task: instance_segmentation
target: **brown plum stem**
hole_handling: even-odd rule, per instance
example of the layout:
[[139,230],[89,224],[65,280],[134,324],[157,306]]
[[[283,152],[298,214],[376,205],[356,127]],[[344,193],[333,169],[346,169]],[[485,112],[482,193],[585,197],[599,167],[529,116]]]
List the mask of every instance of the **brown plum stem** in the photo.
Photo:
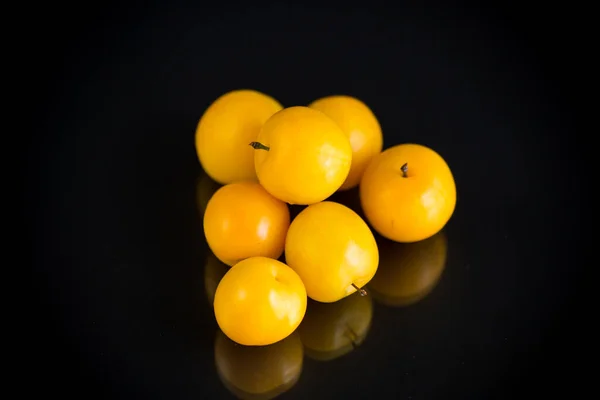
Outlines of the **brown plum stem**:
[[402,165],[401,170],[403,174],[402,176],[405,178],[407,177],[408,165],[408,163],[406,163]]
[[351,285],[359,292],[361,296],[365,296],[367,295],[367,291],[365,289],[361,288],[360,288],[353,283]]
[[252,147],[255,149],[257,149],[269,151],[270,149],[270,147],[266,146],[259,142],[251,142],[250,145]]

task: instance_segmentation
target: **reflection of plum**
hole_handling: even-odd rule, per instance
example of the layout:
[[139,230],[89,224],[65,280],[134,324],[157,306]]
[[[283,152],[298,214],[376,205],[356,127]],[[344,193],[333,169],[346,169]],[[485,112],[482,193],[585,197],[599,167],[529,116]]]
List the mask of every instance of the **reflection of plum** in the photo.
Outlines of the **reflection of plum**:
[[303,320],[298,329],[307,356],[313,359],[323,361],[332,360],[348,353],[364,341],[370,328],[373,310],[373,304],[370,296],[361,296],[359,293],[355,293],[334,303],[320,303],[309,299],[307,311]]
[[301,375],[303,363],[303,346],[296,331],[283,340],[268,346],[243,346],[234,342],[219,330],[217,334],[215,345],[215,355],[217,371],[224,385],[237,397],[241,399],[272,399],[291,389],[296,383]]
[[446,234],[442,231],[423,241],[412,243],[397,243],[377,236],[380,255],[380,263],[376,274],[367,286],[370,294],[380,303],[391,306],[406,306],[417,302],[429,294],[439,280],[445,267],[447,252],[447,241]]
[[204,273],[204,281],[206,293],[208,297],[209,302],[212,307],[214,298],[217,287],[219,283],[223,277],[228,271],[230,267],[218,260],[214,254],[209,250],[205,266]]
[[218,189],[221,185],[220,185],[209,177],[204,170],[202,170],[197,180],[196,191],[196,201],[200,217],[203,218],[208,202],[213,195]]

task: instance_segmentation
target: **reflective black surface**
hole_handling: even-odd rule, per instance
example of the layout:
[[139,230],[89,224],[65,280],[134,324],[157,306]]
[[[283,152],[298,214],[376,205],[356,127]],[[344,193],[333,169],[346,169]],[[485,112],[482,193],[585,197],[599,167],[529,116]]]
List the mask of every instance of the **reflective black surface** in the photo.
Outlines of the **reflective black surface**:
[[[514,13],[437,11],[285,8],[281,6],[254,10],[225,7],[212,11],[154,5],[147,8],[112,11],[64,23],[67,33],[50,30],[39,40],[52,56],[38,95],[43,107],[31,157],[32,185],[28,202],[33,229],[43,335],[36,341],[45,388],[87,397],[165,399],[233,398],[243,392],[283,393],[281,399],[334,398],[474,399],[509,398],[573,387],[559,360],[564,354],[564,324],[582,261],[571,245],[582,236],[578,227],[581,172],[582,158],[574,158],[575,139],[564,91],[547,56],[562,51],[549,31],[506,18]],[[310,302],[306,322],[281,348],[251,351],[234,346],[219,334],[209,301],[223,269],[210,255],[203,237],[200,210],[212,190],[196,158],[193,136],[199,116],[217,96],[236,88],[254,88],[274,96],[286,106],[302,105],[327,94],[346,93],[360,98],[372,108],[382,124],[385,148],[402,142],[418,142],[439,151],[455,174],[458,194],[457,210],[441,235],[424,244],[402,246],[382,241],[382,279],[372,281],[372,296],[329,307]],[[246,364],[265,371],[266,376],[249,376]],[[339,200],[358,206],[350,191]]]

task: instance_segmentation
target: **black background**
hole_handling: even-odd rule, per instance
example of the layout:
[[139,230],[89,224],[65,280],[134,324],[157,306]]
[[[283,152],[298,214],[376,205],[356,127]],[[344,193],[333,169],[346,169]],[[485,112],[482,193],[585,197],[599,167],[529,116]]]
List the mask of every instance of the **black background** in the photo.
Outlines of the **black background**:
[[249,87],[270,94],[286,106],[306,104],[323,95],[344,93],[358,97],[372,108],[383,126],[385,147],[404,142],[417,142],[435,148],[447,161],[457,179],[458,206],[446,229],[449,242],[448,263],[438,287],[418,305],[401,310],[377,306],[368,340],[350,355],[328,365],[306,360],[299,383],[281,398],[481,398],[512,398],[529,393],[575,391],[565,359],[567,313],[576,293],[580,258],[571,245],[582,238],[579,228],[583,174],[571,173],[583,167],[582,157],[575,157],[576,133],[570,101],[573,73],[562,66],[574,56],[572,21],[563,10],[490,8],[486,11],[451,7],[412,8],[399,5],[377,8],[342,7],[213,5],[213,9],[153,3],[140,8],[48,8],[48,27],[37,36],[38,56],[46,66],[34,72],[40,109],[31,160],[32,183],[29,202],[40,314],[43,333],[39,339],[40,379],[60,393],[76,393],[87,397],[169,399],[231,398],[215,371],[213,345],[217,326],[206,298],[202,279],[206,248],[195,200],[195,184],[201,170],[195,154],[193,136],[198,119],[213,99],[230,90]]

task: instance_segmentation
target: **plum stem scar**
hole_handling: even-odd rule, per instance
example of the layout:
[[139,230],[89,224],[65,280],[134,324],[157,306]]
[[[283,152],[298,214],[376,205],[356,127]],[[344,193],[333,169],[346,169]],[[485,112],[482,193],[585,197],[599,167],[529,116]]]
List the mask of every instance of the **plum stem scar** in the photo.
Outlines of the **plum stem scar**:
[[250,145],[252,147],[255,149],[257,149],[269,151],[270,149],[270,147],[266,146],[259,142],[251,142]]
[[367,295],[367,291],[365,289],[361,288],[360,288],[353,283],[351,285],[359,292],[361,296],[365,296]]

